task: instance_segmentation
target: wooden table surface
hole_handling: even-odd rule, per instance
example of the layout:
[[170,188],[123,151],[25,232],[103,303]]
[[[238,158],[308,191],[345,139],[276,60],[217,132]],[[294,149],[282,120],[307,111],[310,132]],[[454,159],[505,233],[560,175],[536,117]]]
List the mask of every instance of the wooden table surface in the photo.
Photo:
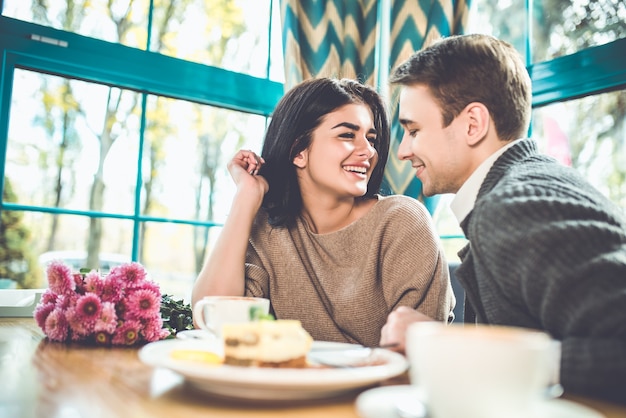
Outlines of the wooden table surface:
[[[191,389],[178,374],[162,369],[155,369],[139,361],[137,348],[106,348],[56,343],[47,340],[32,318],[5,318],[0,318],[0,418],[28,418],[32,417],[61,418],[98,418],[121,417],[125,418],[162,417],[172,418],[219,417],[297,417],[358,418],[354,404],[357,394],[353,393],[333,400],[263,405],[221,400]],[[588,399],[570,398],[604,413],[607,418],[626,417],[626,407]],[[404,375],[383,384],[406,384],[408,378]]]

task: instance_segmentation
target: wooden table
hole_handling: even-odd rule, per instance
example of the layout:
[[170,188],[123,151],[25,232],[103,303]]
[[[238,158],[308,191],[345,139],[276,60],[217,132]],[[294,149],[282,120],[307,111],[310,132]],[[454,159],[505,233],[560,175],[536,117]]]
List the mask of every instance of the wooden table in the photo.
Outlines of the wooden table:
[[[338,399],[291,404],[269,405],[247,404],[240,402],[229,402],[192,390],[178,374],[162,369],[154,369],[138,360],[138,348],[110,348],[90,347],[49,342],[44,336],[32,318],[0,318],[0,417],[7,418],[55,417],[98,418],[120,417],[127,418],[160,417],[174,418],[215,417],[309,417],[356,418],[357,414],[354,405],[356,393]],[[605,414],[607,418],[626,417],[626,407],[593,400],[574,398],[575,401],[588,405]],[[403,376],[383,384],[407,384],[407,376]]]

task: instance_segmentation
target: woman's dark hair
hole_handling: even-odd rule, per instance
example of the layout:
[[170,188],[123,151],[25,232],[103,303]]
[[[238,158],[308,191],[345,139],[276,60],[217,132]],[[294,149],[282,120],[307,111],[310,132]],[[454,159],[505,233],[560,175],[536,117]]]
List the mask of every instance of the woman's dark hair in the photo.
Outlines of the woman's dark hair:
[[262,206],[268,213],[271,226],[291,226],[301,212],[302,206],[301,194],[293,161],[296,155],[309,147],[312,137],[312,133],[326,115],[347,104],[361,103],[369,106],[373,115],[373,121],[377,134],[376,148],[379,158],[378,162],[371,175],[366,193],[357,199],[367,199],[379,192],[381,185],[389,151],[390,134],[386,109],[382,98],[374,89],[355,80],[346,79],[316,78],[302,82],[287,92],[276,106],[265,136],[262,153],[265,163],[262,167],[259,174],[264,176],[269,185],[269,190],[264,198]]

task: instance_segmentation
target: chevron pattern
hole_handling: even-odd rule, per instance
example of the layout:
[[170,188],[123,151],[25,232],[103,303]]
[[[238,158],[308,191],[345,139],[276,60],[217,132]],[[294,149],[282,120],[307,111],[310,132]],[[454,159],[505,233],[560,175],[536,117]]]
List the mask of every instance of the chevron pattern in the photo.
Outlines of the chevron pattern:
[[[434,39],[451,35],[463,33],[463,29],[467,22],[471,0],[392,0],[390,40],[390,65],[394,68],[409,57],[414,52],[420,49]],[[390,156],[387,165],[385,175],[385,182],[390,190],[398,194],[403,194],[415,197],[421,200],[433,214],[439,199],[438,196],[427,198],[423,196],[421,182],[415,176],[414,171],[409,163],[401,161],[395,158],[403,134],[402,129],[398,122],[398,101],[399,89],[395,88],[390,91],[392,107],[392,128]]]
[[[378,0],[281,0],[281,13],[283,24],[283,36],[285,71],[285,90],[304,80],[318,76],[357,78],[374,87],[379,66],[376,60],[376,51]],[[471,0],[391,0],[390,52],[389,63],[393,69],[431,39],[461,33],[467,20]],[[397,104],[392,108],[392,137],[390,155],[385,174],[385,188],[393,193],[409,195],[421,199],[432,212],[437,199],[424,199],[420,183],[409,164],[398,160],[395,156],[402,137],[402,131],[397,121]],[[391,104],[397,103],[398,90],[391,90]]]
[[288,89],[303,80],[318,76],[326,76],[356,78],[371,85],[375,79],[375,56],[377,13],[377,0],[281,0],[281,14],[283,22],[283,40],[285,59],[285,88]]

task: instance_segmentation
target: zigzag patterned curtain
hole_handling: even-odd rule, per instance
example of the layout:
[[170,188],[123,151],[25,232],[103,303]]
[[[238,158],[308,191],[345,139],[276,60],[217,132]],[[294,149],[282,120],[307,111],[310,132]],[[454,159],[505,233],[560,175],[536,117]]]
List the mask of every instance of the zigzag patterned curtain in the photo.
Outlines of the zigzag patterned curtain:
[[301,81],[317,76],[356,78],[374,86],[375,55],[377,14],[377,0],[281,0],[281,13],[283,24],[283,40],[285,60],[285,88],[289,89]]
[[[394,68],[409,57],[413,52],[419,50],[432,39],[463,33],[468,17],[471,0],[392,0],[390,40],[390,66]],[[422,195],[422,186],[411,165],[396,158],[398,147],[402,137],[402,129],[398,122],[398,108],[396,104],[391,110],[392,124],[391,147],[385,173],[385,179],[389,187],[394,193],[407,195],[419,198],[433,214],[439,200],[438,196],[427,198]],[[398,90],[391,91],[391,103],[397,103]]]
[[414,171],[410,165],[395,158],[402,135],[402,130],[397,121],[397,91],[387,92],[386,82],[389,71],[422,47],[430,39],[462,33],[467,20],[471,0],[281,0],[286,89],[306,79],[317,76],[331,76],[355,78],[376,87],[386,96],[390,96],[392,124],[392,139],[390,155],[385,174],[385,183],[391,192],[420,198],[433,213],[438,198],[423,198],[421,183],[414,175]]

